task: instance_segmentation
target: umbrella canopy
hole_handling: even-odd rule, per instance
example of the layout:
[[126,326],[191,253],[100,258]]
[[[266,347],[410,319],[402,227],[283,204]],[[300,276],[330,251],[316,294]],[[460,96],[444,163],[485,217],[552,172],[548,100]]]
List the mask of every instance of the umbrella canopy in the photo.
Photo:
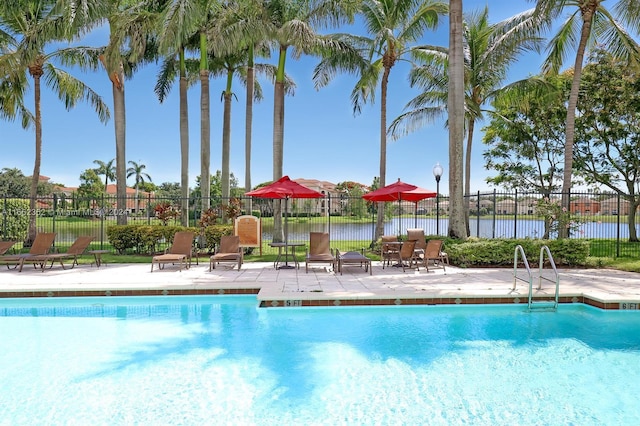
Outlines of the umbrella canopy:
[[283,176],[282,178],[268,185],[246,193],[244,195],[262,198],[282,199],[289,198],[322,198],[324,195],[310,188],[304,186],[292,180],[287,176]]
[[398,179],[398,181],[394,183],[365,194],[362,196],[365,200],[378,202],[389,201],[406,201],[417,202],[424,199],[436,197],[437,193],[436,192],[403,182]]

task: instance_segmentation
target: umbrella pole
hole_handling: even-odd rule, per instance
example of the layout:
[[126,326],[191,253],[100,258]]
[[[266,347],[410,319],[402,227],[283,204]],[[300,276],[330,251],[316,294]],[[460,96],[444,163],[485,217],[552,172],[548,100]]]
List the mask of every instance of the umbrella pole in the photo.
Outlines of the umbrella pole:
[[288,264],[288,258],[289,254],[288,249],[288,215],[287,211],[288,201],[289,197],[285,197],[284,219],[285,247],[285,264],[278,267],[278,269],[294,269],[295,267]]

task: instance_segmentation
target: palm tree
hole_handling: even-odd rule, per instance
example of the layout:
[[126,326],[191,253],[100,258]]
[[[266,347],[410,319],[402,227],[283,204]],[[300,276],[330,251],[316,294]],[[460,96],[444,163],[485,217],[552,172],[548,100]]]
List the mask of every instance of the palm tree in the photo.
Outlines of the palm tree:
[[[167,5],[165,19],[166,26],[164,33],[165,45],[169,44],[172,37],[174,42],[173,48],[180,52],[180,46],[186,47],[191,37],[198,37],[199,55],[199,71],[201,91],[200,104],[201,154],[200,152],[202,207],[202,211],[207,210],[210,206],[210,99],[208,62],[209,50],[209,38],[208,33],[219,19],[220,2],[216,0],[169,0]],[[181,139],[183,150],[186,139]]]
[[[314,26],[319,28],[328,25],[337,25],[343,22],[351,22],[355,11],[356,3],[345,0],[319,0],[312,2],[302,2],[294,0],[271,0],[264,3],[264,23],[261,34],[265,34],[265,38],[276,43],[278,51],[278,63],[274,83],[273,147],[273,181],[283,176],[284,122],[285,100],[285,93],[290,92],[285,71],[285,66],[288,52],[292,50],[295,59],[306,53],[316,53],[329,46],[335,46],[332,40],[318,34]],[[276,203],[274,210],[274,241],[283,241],[282,217],[280,205]]]
[[147,173],[143,171],[146,167],[146,165],[130,160],[128,163],[132,166],[127,169],[127,178],[134,176],[135,183],[134,186],[135,190],[136,208],[136,213],[140,212],[139,211],[139,197],[138,199],[139,191],[139,186],[147,181],[152,182],[151,177]]
[[[223,119],[221,188],[221,195],[223,202],[228,201],[230,197],[230,156],[231,134],[231,113],[232,99],[234,95],[232,88],[232,84],[234,77],[239,77],[244,84],[248,86],[247,75],[247,65],[248,53],[246,49],[233,54],[228,54],[211,60],[210,68],[213,75],[226,78],[226,84],[222,96],[224,102]],[[269,65],[252,63],[252,71],[256,68],[261,73],[267,74],[272,79],[276,72],[276,67]],[[261,100],[263,96],[261,86],[254,79],[251,92],[255,100]],[[292,83],[288,80],[286,80],[287,87],[292,87]],[[260,53],[266,55],[267,51],[263,48]]]
[[[543,71],[557,73],[568,53],[568,49],[576,48],[573,70],[573,77],[567,109],[562,198],[562,205],[568,212],[572,186],[575,122],[583,63],[587,48],[598,43],[605,43],[605,47],[616,57],[626,60],[637,60],[640,56],[640,50],[638,45],[622,26],[612,13],[603,6],[604,0],[578,0],[574,1],[538,0],[534,12],[543,25],[550,26],[558,16],[566,12],[566,9],[575,7],[551,40],[548,49],[548,55],[543,65]],[[616,7],[619,15],[625,20],[637,27],[640,8],[637,1],[623,0]],[[568,229],[560,229],[558,238],[568,237]]]
[[185,55],[186,46],[193,44],[195,28],[188,27],[185,23],[186,17],[182,1],[171,1],[167,5],[162,18],[163,23],[159,38],[160,50],[166,57],[162,65],[155,88],[155,92],[162,103],[169,92],[171,82],[177,77],[179,81],[179,118],[180,140],[181,170],[181,225],[188,226],[189,196],[189,133],[188,110],[188,89],[194,81],[194,76],[189,73],[188,60]]
[[[362,104],[369,101],[373,102],[378,84],[380,85],[380,186],[384,187],[386,183],[387,117],[387,96],[389,76],[392,68],[410,54],[416,47],[411,45],[419,39],[427,28],[436,28],[439,22],[439,17],[448,11],[446,3],[429,0],[425,1],[415,0],[398,1],[394,0],[379,1],[373,0],[364,0],[361,7],[365,26],[372,37],[362,37],[345,34],[338,34],[333,37],[355,48],[342,54],[332,54],[324,58],[316,68],[314,74],[314,80],[317,88],[326,85],[338,70],[357,73],[361,76],[351,94],[355,114],[360,112]],[[379,202],[375,235],[376,239],[383,234],[384,204]]]
[[462,0],[450,0],[449,5],[449,60],[448,77],[449,81],[447,106],[449,117],[449,212],[448,235],[453,238],[462,239],[467,239],[464,208],[463,175],[464,104],[464,61],[463,38],[463,7]]
[[[43,77],[46,84],[56,93],[67,109],[73,108],[79,100],[87,100],[95,110],[101,122],[106,122],[109,117],[108,109],[99,95],[82,82],[65,71],[55,66],[55,61],[67,66],[90,60],[82,47],[64,47],[61,41],[76,39],[101,17],[103,2],[99,0],[76,0],[72,2],[63,0],[23,0],[18,1],[4,2],[0,8],[0,24],[3,39],[9,40],[10,49],[4,53],[2,63],[14,66],[9,75],[27,74],[33,79],[35,139],[35,157],[30,194],[30,210],[36,211],[37,190],[40,174],[42,143],[41,82]],[[25,242],[29,244],[36,238],[36,215],[30,215],[28,235]],[[3,75],[8,69],[3,68]]]
[[115,160],[116,159],[112,159],[107,162],[104,162],[100,160],[94,160],[93,162],[99,166],[95,170],[98,175],[105,175],[105,192],[109,181],[115,181],[116,177],[115,172],[116,172],[114,164]]
[[[231,50],[246,48],[246,85],[245,120],[245,192],[249,192],[252,188],[251,181],[251,160],[252,138],[253,109],[255,86],[255,66],[254,68],[256,50],[265,50],[262,56],[269,57],[269,53],[267,49],[268,34],[265,30],[270,27],[264,1],[258,0],[246,0],[238,3],[236,12],[228,15],[231,21],[225,24],[226,29],[223,35],[224,39],[231,40]],[[252,197],[247,197],[245,201],[245,211],[250,214],[252,210]]]
[[[541,40],[531,29],[532,21],[532,10],[494,24],[489,24],[489,11],[486,6],[482,11],[469,14],[463,23],[463,40],[465,75],[465,116],[467,145],[465,155],[464,182],[465,195],[470,195],[470,177],[473,136],[477,121],[483,120],[484,105],[499,96],[513,93],[512,99],[521,99],[521,89],[529,85],[542,83],[538,77],[526,78],[503,86],[510,66],[520,54],[528,50],[536,50]],[[447,71],[448,61],[448,49],[436,46],[423,46],[414,54],[425,61],[425,65],[413,68],[410,74],[411,86],[419,86],[423,92],[408,103],[406,108],[414,108],[395,119],[390,126],[390,133],[395,138],[421,128],[425,124],[446,116],[449,83]],[[465,220],[468,232],[468,204],[465,202]]]
[[[112,85],[116,154],[116,206],[119,211],[126,211],[126,125],[125,92],[125,79],[131,77],[138,66],[142,63],[154,59],[152,51],[149,47],[153,40],[159,17],[159,13],[164,1],[150,0],[143,0],[139,3],[126,0],[105,0],[101,2],[108,8],[105,14],[109,27],[109,44],[101,52],[100,58]],[[127,215],[117,215],[117,223],[122,225],[127,223]]]

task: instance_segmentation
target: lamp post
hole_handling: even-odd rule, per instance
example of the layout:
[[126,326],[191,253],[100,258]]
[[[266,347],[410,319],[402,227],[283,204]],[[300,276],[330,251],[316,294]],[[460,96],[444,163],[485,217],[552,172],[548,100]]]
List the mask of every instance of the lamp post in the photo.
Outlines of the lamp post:
[[439,185],[441,177],[443,173],[443,168],[438,161],[433,168],[433,173],[436,180],[436,234],[439,235],[439,221],[440,217],[439,206]]

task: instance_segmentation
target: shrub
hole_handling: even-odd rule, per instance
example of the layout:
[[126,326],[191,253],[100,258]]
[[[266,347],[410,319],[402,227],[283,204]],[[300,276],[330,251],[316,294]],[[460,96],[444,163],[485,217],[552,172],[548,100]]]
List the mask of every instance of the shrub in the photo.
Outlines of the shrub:
[[124,254],[128,250],[135,249],[137,253],[145,253],[149,254],[158,251],[158,247],[163,240],[170,245],[176,232],[181,231],[186,231],[199,232],[196,228],[191,228],[179,226],[147,225],[114,225],[108,227],[106,233],[109,241],[119,254]]
[[[464,242],[456,243],[452,240],[445,245],[450,261],[458,266],[513,266],[515,250],[518,245],[522,246],[530,265],[537,266],[539,262],[540,252],[543,245],[547,245],[557,266],[571,266],[586,265],[589,252],[589,242],[585,240],[566,239],[556,240],[528,239],[493,239],[489,240],[479,239],[471,239]],[[519,256],[519,261],[523,260]]]
[[211,225],[204,228],[204,241],[201,245],[201,248],[206,248],[209,253],[213,252],[216,245],[220,243],[221,236],[226,235],[234,235],[234,230],[233,225]]
[[26,238],[29,221],[29,201],[21,199],[6,199],[0,202],[0,231],[3,240],[17,241],[21,241]]

